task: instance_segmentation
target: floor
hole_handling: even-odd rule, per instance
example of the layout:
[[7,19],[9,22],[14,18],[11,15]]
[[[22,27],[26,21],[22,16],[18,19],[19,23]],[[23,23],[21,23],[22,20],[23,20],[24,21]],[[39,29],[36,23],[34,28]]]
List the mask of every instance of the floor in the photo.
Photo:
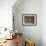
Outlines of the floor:
[[11,40],[5,40],[7,41],[1,44],[3,45],[0,45],[1,46],[16,46],[15,39]]
[[[0,46],[16,46],[16,39],[11,39],[13,40],[5,40],[7,41],[2,44]],[[22,42],[20,46],[24,46]],[[17,46],[19,46],[18,44]]]

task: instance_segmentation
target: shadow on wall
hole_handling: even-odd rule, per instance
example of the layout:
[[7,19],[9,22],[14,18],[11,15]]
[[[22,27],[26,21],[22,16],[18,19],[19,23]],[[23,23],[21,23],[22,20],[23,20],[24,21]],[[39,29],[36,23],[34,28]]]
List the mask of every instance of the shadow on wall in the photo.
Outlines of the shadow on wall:
[[21,4],[21,2],[22,4],[24,0],[17,0],[16,3],[11,7],[14,9],[18,8]]

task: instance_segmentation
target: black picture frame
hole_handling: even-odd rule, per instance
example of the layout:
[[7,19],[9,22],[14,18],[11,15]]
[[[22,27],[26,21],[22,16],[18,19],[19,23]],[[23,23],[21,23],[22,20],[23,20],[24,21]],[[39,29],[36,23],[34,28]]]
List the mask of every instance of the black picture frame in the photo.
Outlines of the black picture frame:
[[22,26],[36,26],[37,24],[37,14],[22,14]]

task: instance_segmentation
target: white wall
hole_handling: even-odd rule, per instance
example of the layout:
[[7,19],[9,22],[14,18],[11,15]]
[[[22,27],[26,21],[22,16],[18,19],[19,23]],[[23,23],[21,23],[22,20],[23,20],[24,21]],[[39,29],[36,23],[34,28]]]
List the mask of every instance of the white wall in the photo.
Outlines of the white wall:
[[0,0],[0,27],[6,27],[10,29],[12,28],[12,7],[16,1],[17,0]]
[[[17,23],[14,25],[19,24],[16,28],[18,28],[18,31],[20,31],[23,32],[25,38],[25,36],[27,36],[26,34],[27,33],[30,39],[34,39],[37,42],[37,45],[39,45],[39,42],[38,41],[40,40],[40,35],[42,36],[42,46],[46,46],[46,36],[45,35],[46,35],[46,0],[41,0],[41,13],[40,13],[40,0],[29,0],[29,1],[28,0],[25,0],[25,1],[24,0],[21,0],[17,2],[20,5],[14,6],[14,10],[15,12],[14,13],[15,13],[15,16],[17,16],[15,17],[15,23]],[[7,27],[11,29],[12,28],[12,7],[14,3],[15,3],[15,5],[17,4],[15,2],[16,2],[16,0],[0,0],[0,26]],[[37,16],[38,18],[37,18],[37,26],[22,26],[22,13],[37,13]],[[22,1],[23,3],[20,3]],[[40,34],[40,31],[41,31],[41,34]],[[16,10],[15,8],[17,8]],[[35,3],[37,3],[35,4]],[[41,14],[41,16],[40,15]],[[18,20],[16,21],[16,20]],[[42,26],[40,27],[40,26]],[[37,35],[37,34],[39,34]],[[18,2],[19,2],[19,3]],[[20,4],[21,4],[21,5]],[[31,37],[30,36],[31,36]]]
[[46,0],[42,0],[41,3],[41,34],[42,42],[42,46],[46,46]]
[[[15,26],[15,30],[18,30],[18,32],[22,32],[24,37],[24,38],[28,37],[26,38],[31,39],[35,41],[36,45],[37,46],[41,46],[41,28],[40,23],[41,25],[41,19],[40,21],[41,17],[41,1],[39,0],[23,0],[22,1],[21,3],[17,4],[19,3],[14,3],[16,4],[13,6],[14,19],[16,21],[14,22]],[[37,26],[22,26],[22,14],[37,14]],[[19,1],[19,0],[17,1],[19,2],[21,1],[21,0]],[[17,6],[16,7],[16,5],[17,5]]]

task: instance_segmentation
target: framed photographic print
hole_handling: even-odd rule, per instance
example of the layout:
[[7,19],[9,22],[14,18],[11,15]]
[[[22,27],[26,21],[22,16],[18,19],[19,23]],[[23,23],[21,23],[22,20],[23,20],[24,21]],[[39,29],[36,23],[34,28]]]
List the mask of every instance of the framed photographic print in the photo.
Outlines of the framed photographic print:
[[22,14],[22,26],[36,26],[37,24],[37,14]]

